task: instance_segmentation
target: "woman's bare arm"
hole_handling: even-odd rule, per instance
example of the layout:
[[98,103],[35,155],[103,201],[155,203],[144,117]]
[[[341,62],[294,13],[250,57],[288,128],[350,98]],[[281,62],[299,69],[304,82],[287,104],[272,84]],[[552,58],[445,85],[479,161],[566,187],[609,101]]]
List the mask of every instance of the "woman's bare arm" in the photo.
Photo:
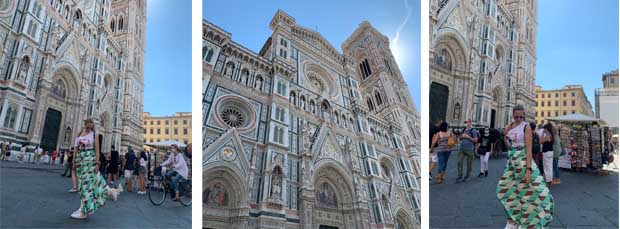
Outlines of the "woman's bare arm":
[[440,133],[435,133],[437,134],[433,135],[432,143],[430,149],[429,153],[430,151],[432,154],[435,145],[437,141],[438,137],[438,134]]
[[526,155],[526,169],[527,167],[526,173],[530,171],[532,159],[532,130],[529,128],[525,128],[525,137]]
[[[99,140],[95,135],[94,139],[94,143],[96,158],[96,167],[97,169],[100,165],[100,159],[99,144]],[[94,136],[94,133],[93,134]]]

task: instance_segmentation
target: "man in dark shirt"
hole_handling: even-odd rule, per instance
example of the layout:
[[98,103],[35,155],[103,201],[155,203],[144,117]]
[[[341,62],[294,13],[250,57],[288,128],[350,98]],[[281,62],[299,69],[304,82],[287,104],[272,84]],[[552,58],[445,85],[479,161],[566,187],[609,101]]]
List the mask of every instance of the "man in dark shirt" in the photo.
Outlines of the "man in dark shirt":
[[118,183],[117,185],[118,177],[118,173],[120,165],[120,159],[119,152],[115,150],[115,146],[112,146],[110,155],[111,157],[110,163],[107,171],[106,172],[107,180],[114,184],[114,186],[112,187],[118,188]]
[[126,189],[127,193],[132,191],[132,177],[136,168],[136,156],[131,146],[128,146],[128,151],[125,155],[125,165],[124,176],[127,184]]

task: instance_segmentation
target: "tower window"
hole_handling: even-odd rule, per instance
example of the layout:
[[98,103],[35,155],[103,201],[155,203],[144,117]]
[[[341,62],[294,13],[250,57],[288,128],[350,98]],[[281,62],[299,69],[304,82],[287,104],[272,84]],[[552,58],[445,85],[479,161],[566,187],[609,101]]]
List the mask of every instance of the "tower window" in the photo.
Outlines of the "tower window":
[[365,79],[372,74],[371,70],[369,66],[368,60],[367,59],[363,59],[365,60],[360,64],[360,70],[362,74],[363,78],[364,79]]

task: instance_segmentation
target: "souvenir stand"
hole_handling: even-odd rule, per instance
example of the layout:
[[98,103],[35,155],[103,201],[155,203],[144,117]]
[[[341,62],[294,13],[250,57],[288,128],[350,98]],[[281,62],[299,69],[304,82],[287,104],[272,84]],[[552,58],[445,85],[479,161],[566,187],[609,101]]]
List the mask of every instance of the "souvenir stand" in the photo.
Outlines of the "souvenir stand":
[[558,165],[560,168],[569,169],[575,171],[600,171],[604,164],[610,163],[610,154],[607,146],[607,142],[610,131],[603,120],[598,119],[580,114],[571,114],[569,115],[548,118],[559,131],[561,144],[566,153],[559,158]]

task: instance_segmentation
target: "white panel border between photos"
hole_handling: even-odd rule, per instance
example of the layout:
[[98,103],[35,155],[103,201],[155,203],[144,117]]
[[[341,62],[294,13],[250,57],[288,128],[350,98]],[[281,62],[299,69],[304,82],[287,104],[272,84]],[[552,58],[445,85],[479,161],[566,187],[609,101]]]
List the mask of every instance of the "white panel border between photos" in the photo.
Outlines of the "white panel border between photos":
[[420,173],[421,179],[421,228],[429,228],[430,213],[429,208],[430,207],[429,202],[430,198],[429,193],[429,173],[425,172],[429,170],[429,161],[430,157],[428,141],[429,143],[429,132],[428,125],[430,121],[429,118],[429,89],[430,85],[429,68],[429,12],[430,0],[420,0],[420,15],[420,24],[421,22],[420,31],[420,40],[421,44],[420,47],[421,56],[420,54],[421,88],[421,120],[420,124],[421,132],[421,169]]
[[192,55],[192,126],[192,145],[197,147],[197,152],[192,152],[192,165],[192,173],[194,178],[192,185],[192,229],[202,229],[202,141],[202,100],[201,96],[202,88],[202,72],[201,51],[200,53],[202,42],[202,1],[198,0],[194,0],[192,3],[192,28]]

